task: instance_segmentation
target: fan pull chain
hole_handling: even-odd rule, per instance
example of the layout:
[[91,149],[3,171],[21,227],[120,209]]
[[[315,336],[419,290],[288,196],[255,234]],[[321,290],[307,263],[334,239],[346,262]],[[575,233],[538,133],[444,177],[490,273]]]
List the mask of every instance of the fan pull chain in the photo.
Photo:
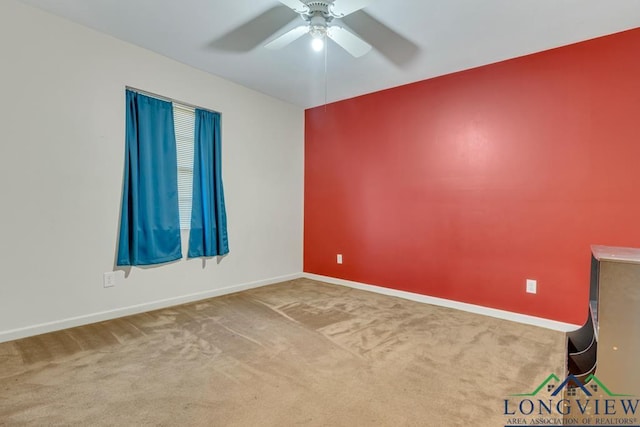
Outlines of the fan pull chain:
[[329,44],[325,33],[324,39],[325,38],[324,61],[324,105],[325,113],[327,112],[328,92],[328,56]]

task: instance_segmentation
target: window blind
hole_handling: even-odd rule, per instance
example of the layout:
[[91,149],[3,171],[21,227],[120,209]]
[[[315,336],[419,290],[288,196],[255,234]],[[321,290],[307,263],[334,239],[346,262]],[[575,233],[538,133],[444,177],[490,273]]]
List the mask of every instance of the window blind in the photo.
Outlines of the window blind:
[[192,191],[194,152],[195,116],[195,112],[194,108],[173,102],[173,108],[175,132],[177,151],[178,185],[180,229],[190,229],[192,202]]

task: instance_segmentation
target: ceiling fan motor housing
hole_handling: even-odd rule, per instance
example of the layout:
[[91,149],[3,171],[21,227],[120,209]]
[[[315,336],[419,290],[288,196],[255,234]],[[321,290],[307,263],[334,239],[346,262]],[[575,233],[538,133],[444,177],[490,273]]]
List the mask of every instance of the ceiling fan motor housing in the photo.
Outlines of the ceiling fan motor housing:
[[313,0],[306,3],[308,10],[307,12],[301,14],[302,18],[309,24],[309,32],[312,37],[316,38],[320,38],[325,36],[330,22],[334,19],[334,15],[330,12],[329,8],[332,3],[331,1]]
[[308,14],[320,13],[327,17],[331,17],[332,15],[329,10],[330,6],[332,5],[333,1],[318,0],[312,0],[306,3],[308,10],[309,8]]

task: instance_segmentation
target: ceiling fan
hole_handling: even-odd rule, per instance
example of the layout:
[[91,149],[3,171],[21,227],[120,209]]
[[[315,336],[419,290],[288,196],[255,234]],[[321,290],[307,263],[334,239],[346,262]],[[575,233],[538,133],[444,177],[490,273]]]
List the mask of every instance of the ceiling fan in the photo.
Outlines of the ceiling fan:
[[372,46],[357,35],[341,26],[334,23],[334,19],[341,19],[369,5],[374,0],[310,0],[306,1],[296,0],[278,0],[301,16],[305,23],[283,34],[265,45],[268,49],[281,49],[306,34],[310,35],[312,39],[312,47],[318,51],[323,49],[325,37],[328,37],[354,57],[361,57],[371,50]]
[[[266,44],[270,49],[279,49],[307,34],[312,37],[312,44],[321,50],[326,38],[330,38],[354,56],[362,56],[371,50],[373,45],[377,53],[399,67],[405,67],[416,57],[420,49],[416,44],[367,13],[364,9],[376,0],[279,0],[279,5],[272,7],[210,42],[208,46],[214,49],[227,52],[246,53]],[[305,23],[274,39],[274,31],[288,25],[295,18],[302,18]],[[345,23],[350,30],[341,27],[340,23]]]

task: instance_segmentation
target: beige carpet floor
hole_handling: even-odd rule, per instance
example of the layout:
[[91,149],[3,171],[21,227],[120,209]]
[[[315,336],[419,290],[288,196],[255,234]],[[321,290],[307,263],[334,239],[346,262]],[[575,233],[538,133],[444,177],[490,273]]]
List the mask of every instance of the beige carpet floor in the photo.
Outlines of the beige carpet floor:
[[512,394],[530,391],[552,372],[562,374],[564,355],[564,334],[558,332],[304,279],[300,279],[182,306],[0,344],[0,425],[30,425],[127,426],[131,425],[196,426],[505,426],[503,399]]

